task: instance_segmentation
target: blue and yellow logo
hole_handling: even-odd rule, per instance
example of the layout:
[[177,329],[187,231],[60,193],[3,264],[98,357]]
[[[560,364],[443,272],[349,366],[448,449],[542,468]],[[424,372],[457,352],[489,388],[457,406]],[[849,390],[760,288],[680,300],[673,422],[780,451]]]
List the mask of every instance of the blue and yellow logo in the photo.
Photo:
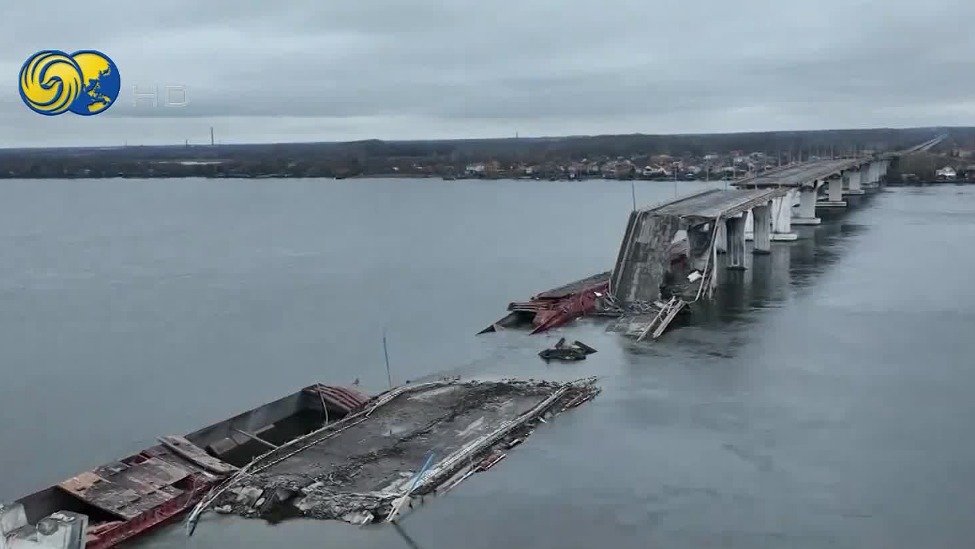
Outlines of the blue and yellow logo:
[[116,100],[120,91],[121,83],[118,69],[112,60],[102,53],[90,49],[69,54],[55,50],[37,52],[25,62],[20,72],[19,87],[21,96],[26,105],[37,113],[51,116],[70,111],[76,114],[86,116],[98,114],[108,109]]

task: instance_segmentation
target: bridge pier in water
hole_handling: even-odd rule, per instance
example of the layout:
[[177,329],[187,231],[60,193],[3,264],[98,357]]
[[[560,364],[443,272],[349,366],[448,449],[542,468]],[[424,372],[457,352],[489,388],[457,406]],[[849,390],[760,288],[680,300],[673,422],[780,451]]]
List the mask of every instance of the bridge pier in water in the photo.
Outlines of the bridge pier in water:
[[725,220],[726,233],[727,237],[726,243],[727,253],[727,268],[734,270],[745,270],[745,213],[736,217],[732,217]]
[[862,183],[863,188],[874,188],[879,181],[880,177],[881,162],[872,162],[869,166],[866,175],[866,179]]
[[849,175],[843,175],[836,177],[831,177],[826,181],[827,191],[827,200],[817,202],[816,206],[828,208],[846,207],[847,203],[843,199],[844,180],[848,179]]
[[862,195],[866,193],[863,189],[863,184],[869,177],[869,172],[872,170],[873,164],[872,162],[868,167],[862,167],[859,169],[849,171],[847,178],[848,183],[843,192],[844,195]]
[[710,222],[690,227],[687,229],[689,262],[690,268],[704,272],[709,265],[716,261],[716,249],[712,249],[711,242],[713,230],[713,226]]
[[773,222],[772,217],[772,200],[766,204],[757,206],[753,208],[751,216],[753,220],[754,239],[753,254],[767,254],[771,253],[771,246]]
[[789,190],[784,196],[772,199],[771,213],[773,226],[771,240],[783,242],[798,240],[798,235],[792,231],[793,205],[797,200],[797,191],[793,190]]
[[816,204],[818,191],[817,188],[817,182],[813,182],[812,186],[804,186],[799,189],[799,205],[797,215],[791,219],[791,224],[798,225],[819,225],[822,220],[816,217]]
[[862,183],[865,188],[876,188],[879,184],[881,180],[886,174],[889,163],[887,160],[881,160],[876,162],[872,162],[867,173],[867,180]]
[[[784,196],[772,198],[769,208],[769,217],[771,225],[770,241],[775,242],[786,242],[798,240],[798,235],[792,231],[793,204],[797,201],[797,192],[789,189]],[[755,217],[750,210],[747,214],[746,227],[746,240],[755,241]]]

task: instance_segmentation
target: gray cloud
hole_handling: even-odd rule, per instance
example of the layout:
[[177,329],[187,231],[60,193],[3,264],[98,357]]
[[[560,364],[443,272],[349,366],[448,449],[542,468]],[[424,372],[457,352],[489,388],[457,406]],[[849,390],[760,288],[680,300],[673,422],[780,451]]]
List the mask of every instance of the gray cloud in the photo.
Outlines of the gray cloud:
[[[374,0],[328,3],[310,0],[182,0],[123,4],[101,0],[82,3],[52,0],[50,11],[19,2],[5,7],[0,25],[0,74],[7,74],[9,85],[0,88],[0,146],[168,143],[204,139],[211,124],[224,142],[490,136],[635,132],[656,133],[852,127],[975,124],[975,74],[971,70],[975,41],[968,28],[975,15],[971,0],[937,0],[924,4],[912,0],[791,2],[700,0],[604,0],[598,3],[569,0],[422,1]],[[101,49],[114,58],[123,76],[123,92],[113,109],[97,117],[41,117],[21,105],[14,82],[22,61],[37,49]],[[155,107],[133,92],[157,89],[163,96],[167,86],[182,86],[190,103],[184,108]]]

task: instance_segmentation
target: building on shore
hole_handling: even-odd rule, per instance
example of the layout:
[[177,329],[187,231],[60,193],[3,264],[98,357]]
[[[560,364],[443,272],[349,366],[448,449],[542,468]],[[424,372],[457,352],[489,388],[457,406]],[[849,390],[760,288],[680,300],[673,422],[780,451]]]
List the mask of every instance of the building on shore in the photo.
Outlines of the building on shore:
[[944,167],[936,171],[936,179],[941,180],[955,180],[957,177],[957,172],[953,167],[949,166]]

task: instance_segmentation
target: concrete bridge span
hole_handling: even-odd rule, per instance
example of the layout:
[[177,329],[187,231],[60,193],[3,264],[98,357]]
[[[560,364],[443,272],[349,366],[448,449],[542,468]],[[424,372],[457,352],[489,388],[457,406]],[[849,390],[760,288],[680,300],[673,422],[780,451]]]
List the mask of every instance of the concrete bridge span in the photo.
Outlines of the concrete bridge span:
[[[745,235],[745,216],[750,213],[759,221],[755,226],[755,253],[769,253],[772,239],[774,201],[783,199],[789,192],[784,188],[757,188],[753,189],[709,190],[655,206],[636,210],[631,214],[610,282],[610,291],[619,303],[651,302],[660,298],[660,286],[667,284],[668,274],[672,274],[674,259],[686,258],[686,270],[713,273],[717,250],[722,247],[729,255],[729,265],[744,269]],[[714,245],[721,239],[727,241],[724,247]],[[691,289],[696,293],[700,287]]]
[[678,301],[680,307],[711,293],[717,285],[717,253],[727,252],[727,269],[744,269],[745,240],[750,237],[754,241],[753,254],[769,253],[772,242],[796,240],[791,225],[815,225],[821,223],[816,213],[818,209],[847,207],[845,197],[864,194],[881,184],[891,162],[900,155],[929,149],[945,138],[940,136],[907,150],[863,157],[818,160],[771,170],[735,181],[733,189],[705,191],[660,204],[636,210],[631,213],[610,281],[609,289],[615,303],[624,308],[638,303],[646,311],[647,305],[666,308],[662,302],[669,298]]

